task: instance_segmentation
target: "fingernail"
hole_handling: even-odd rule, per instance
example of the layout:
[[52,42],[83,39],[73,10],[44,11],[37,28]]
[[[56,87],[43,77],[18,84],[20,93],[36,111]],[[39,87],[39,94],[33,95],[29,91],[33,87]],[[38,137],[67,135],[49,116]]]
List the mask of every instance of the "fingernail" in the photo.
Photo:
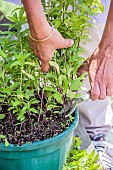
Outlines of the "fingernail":
[[74,43],[73,39],[72,41],[71,39],[71,45],[75,44]]
[[43,72],[44,76],[45,75],[49,72],[47,71],[48,72]]

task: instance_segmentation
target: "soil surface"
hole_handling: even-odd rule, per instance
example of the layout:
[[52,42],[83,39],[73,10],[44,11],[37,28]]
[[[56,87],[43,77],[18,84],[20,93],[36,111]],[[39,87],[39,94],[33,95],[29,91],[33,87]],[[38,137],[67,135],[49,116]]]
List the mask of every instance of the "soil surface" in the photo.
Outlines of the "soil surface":
[[[35,114],[33,113],[29,115],[27,112],[25,116],[25,121],[20,123],[21,122],[17,121],[16,115],[9,113],[5,113],[5,115],[6,115],[4,119],[0,120],[0,134],[5,135],[7,139],[10,144],[19,145],[21,145],[25,143],[30,143],[39,141],[47,139],[57,135],[63,131],[67,128],[68,128],[71,122],[70,118],[65,118],[64,115],[59,115],[58,113],[54,114],[50,114],[52,113],[49,110],[45,115]],[[4,142],[4,140],[0,138],[0,142]]]

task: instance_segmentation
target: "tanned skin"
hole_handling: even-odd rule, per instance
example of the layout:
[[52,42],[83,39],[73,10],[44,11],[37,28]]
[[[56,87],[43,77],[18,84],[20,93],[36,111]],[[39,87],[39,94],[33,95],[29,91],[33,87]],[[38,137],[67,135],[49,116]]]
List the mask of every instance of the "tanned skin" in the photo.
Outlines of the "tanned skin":
[[[102,38],[97,48],[93,53],[88,59],[86,63],[77,70],[81,73],[85,71],[88,71],[90,84],[91,84],[91,99],[94,100],[100,99],[102,100],[106,98],[106,96],[110,96],[113,95],[113,27],[113,0],[111,0],[110,8],[109,11],[105,27]],[[25,9],[29,25],[30,31],[31,36],[36,39],[44,39],[48,37],[51,33],[52,29],[47,20],[46,19],[41,1],[42,0],[23,0],[23,2]],[[41,62],[41,67],[43,72],[47,72],[49,69],[49,62],[52,58],[53,54],[56,49],[72,47],[73,41],[69,39],[64,39],[58,31],[54,29],[53,35],[46,41],[42,42],[36,42],[31,39],[30,40],[30,44],[31,48],[34,52]]]
[[97,48],[89,58],[85,64],[78,69],[79,73],[81,73],[85,71],[88,71],[90,84],[91,86],[91,99],[94,100],[101,99],[99,100],[103,100],[107,97],[105,96],[112,96],[113,94],[113,0],[111,0],[111,2],[109,10],[107,19],[103,33],[101,40]]
[[[28,21],[31,36],[35,39],[41,39],[41,40],[46,38],[51,34],[52,30],[52,28],[48,22],[44,13],[43,7],[41,3],[41,0],[24,0],[22,1],[25,9]],[[64,39],[59,32],[55,29],[54,28],[52,36],[47,40],[43,42],[37,42],[33,41],[30,37],[30,44],[31,48],[34,52],[41,62],[41,68],[43,72],[47,72],[49,69],[49,61],[51,60],[54,53],[56,49],[67,48],[72,46],[74,42],[70,39]]]

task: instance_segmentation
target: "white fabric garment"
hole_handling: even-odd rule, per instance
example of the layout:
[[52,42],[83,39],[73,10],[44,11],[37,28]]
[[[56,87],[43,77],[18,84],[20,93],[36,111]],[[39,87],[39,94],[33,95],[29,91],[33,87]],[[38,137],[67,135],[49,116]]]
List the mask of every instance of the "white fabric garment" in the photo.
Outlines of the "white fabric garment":
[[111,0],[101,0],[102,3],[104,7],[104,13],[99,14],[94,16],[93,17],[96,23],[105,23],[106,21],[107,16],[110,4]]

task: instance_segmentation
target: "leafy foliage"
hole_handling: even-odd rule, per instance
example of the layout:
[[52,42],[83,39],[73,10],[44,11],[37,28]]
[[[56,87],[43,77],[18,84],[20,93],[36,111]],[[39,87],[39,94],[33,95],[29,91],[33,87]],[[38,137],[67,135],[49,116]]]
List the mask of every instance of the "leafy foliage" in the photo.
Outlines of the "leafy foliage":
[[99,164],[98,165],[98,161],[99,157],[98,154],[95,154],[95,150],[94,152],[93,150],[91,154],[88,154],[86,150],[81,150],[80,147],[81,142],[80,138],[76,137],[77,138],[73,139],[73,145],[72,150],[71,150],[67,159],[64,167],[63,170],[96,170],[100,169],[101,170],[101,168]]

